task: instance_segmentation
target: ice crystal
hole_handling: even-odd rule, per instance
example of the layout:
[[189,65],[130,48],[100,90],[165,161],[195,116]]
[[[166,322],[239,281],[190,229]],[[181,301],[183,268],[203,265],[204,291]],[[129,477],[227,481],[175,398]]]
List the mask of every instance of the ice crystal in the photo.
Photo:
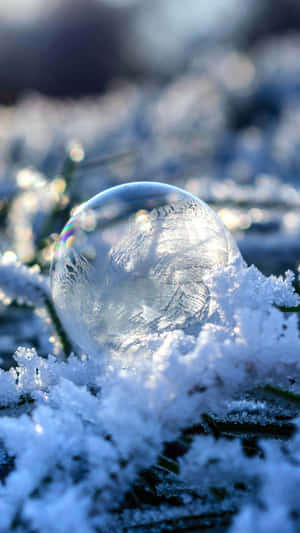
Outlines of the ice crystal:
[[[239,261],[215,272],[208,287],[216,302],[212,313],[196,339],[180,331],[167,331],[160,335],[151,335],[152,359],[144,358],[136,374],[119,368],[102,375],[99,359],[71,356],[65,363],[53,357],[42,358],[34,351],[23,348],[15,353],[16,367],[0,374],[0,406],[19,402],[28,394],[35,402],[29,405],[31,414],[0,417],[0,437],[5,451],[3,462],[14,458],[14,467],[7,475],[5,482],[0,488],[0,531],[8,531],[15,522],[24,531],[32,528],[44,533],[51,531],[67,533],[77,530],[93,532],[114,527],[118,530],[118,519],[115,512],[140,472],[154,464],[165,442],[178,438],[181,430],[196,423],[204,412],[224,414],[231,400],[258,385],[285,384],[290,376],[297,383],[300,376],[298,356],[300,343],[296,322],[274,308],[274,304],[297,304],[298,298],[292,287],[292,279],[265,278],[254,268],[249,268]],[[244,457],[241,447],[235,442],[215,443],[212,438],[202,437],[195,440],[189,452],[181,461],[181,477],[187,496],[191,490],[201,495],[205,489],[214,491],[216,485],[225,491],[236,483],[250,483],[261,475],[273,486],[271,471],[277,460],[274,455],[278,445],[266,450],[270,462],[270,474],[264,474],[263,459],[251,460]],[[254,506],[250,514],[245,510],[237,520],[236,524],[256,524],[258,512]],[[298,439],[291,444],[290,453],[297,455]],[[235,409],[244,409],[245,402],[235,402]],[[283,478],[286,458],[280,454]],[[294,510],[292,505],[283,509],[283,517],[287,516],[287,509]],[[294,487],[298,479],[292,477],[289,486]]]
[[124,351],[124,347],[140,345],[149,335],[181,328],[186,334],[197,333],[199,326],[207,315],[211,306],[210,295],[205,280],[216,268],[229,264],[240,254],[232,238],[214,212],[203,202],[182,190],[163,184],[147,182],[139,182],[113,188],[93,198],[78,209],[63,230],[57,245],[52,270],[52,293],[60,318],[70,336],[80,348],[89,353],[105,350]]
[[9,304],[13,300],[14,300],[21,304],[26,304],[38,307],[44,304],[45,300],[49,295],[49,287],[47,278],[46,278],[40,274],[39,266],[27,267],[17,260],[16,256],[13,251],[8,251],[0,257],[0,298],[5,304]]

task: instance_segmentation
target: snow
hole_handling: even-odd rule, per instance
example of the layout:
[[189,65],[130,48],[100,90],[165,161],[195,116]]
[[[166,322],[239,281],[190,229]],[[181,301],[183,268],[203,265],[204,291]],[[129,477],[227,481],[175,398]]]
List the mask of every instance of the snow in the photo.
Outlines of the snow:
[[[60,361],[52,355],[42,359],[33,349],[19,348],[15,355],[16,367],[0,374],[0,403],[3,407],[28,395],[35,399],[28,413],[0,417],[0,437],[7,456],[14,457],[14,467],[0,487],[0,531],[7,531],[17,519],[21,532],[33,528],[43,532],[93,531],[112,527],[116,519],[113,514],[140,472],[155,464],[165,442],[176,439],[182,430],[200,420],[203,413],[224,414],[233,399],[267,383],[286,388],[288,375],[298,381],[300,373],[298,356],[300,345],[296,319],[281,312],[274,305],[296,306],[300,300],[292,288],[293,276],[290,272],[285,278],[265,277],[254,267],[247,267],[240,259],[236,264],[216,272],[210,283],[217,303],[214,312],[195,340],[178,331],[165,333],[151,340],[153,358],[142,359],[134,371],[111,367],[104,376],[100,361],[91,354],[86,358],[73,355],[66,361]],[[268,513],[274,513],[274,506],[281,501],[281,511],[277,508],[278,524],[283,523],[292,505],[290,497],[282,498],[288,487],[297,505],[298,468],[294,468],[276,442],[263,445],[267,460],[246,458],[238,441],[215,441],[213,437],[196,437],[190,449],[180,461],[180,479],[187,491],[194,489],[205,492],[207,486],[229,487],[239,480],[261,479],[261,497],[268,507],[264,512],[253,506],[242,511],[234,523],[232,531],[251,530],[258,520],[261,528]],[[299,439],[296,435],[289,445],[289,454],[297,460]],[[280,467],[281,485],[275,489],[275,464]],[[267,522],[270,532],[272,522]]]
[[23,304],[39,307],[44,303],[47,297],[49,298],[49,285],[48,280],[46,277],[39,274],[39,270],[35,266],[31,268],[27,267],[19,261],[18,262],[15,255],[12,251],[4,253],[0,258],[0,287],[1,291],[0,295],[0,299],[5,301],[6,304],[13,300],[17,301],[19,304]]

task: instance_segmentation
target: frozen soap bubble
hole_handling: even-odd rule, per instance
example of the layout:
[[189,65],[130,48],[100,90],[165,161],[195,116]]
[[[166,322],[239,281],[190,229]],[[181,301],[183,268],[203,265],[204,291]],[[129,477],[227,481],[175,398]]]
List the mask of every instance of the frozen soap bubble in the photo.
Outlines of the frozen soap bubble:
[[197,334],[210,306],[209,292],[203,278],[217,267],[227,265],[232,262],[239,252],[230,234],[216,214],[205,203],[183,190],[166,184],[147,182],[137,182],[114,187],[99,194],[78,208],[63,229],[57,244],[52,265],[51,278],[53,300],[62,323],[73,342],[88,354],[101,353],[119,354],[126,349],[140,346],[149,335],[180,328],[189,334]]

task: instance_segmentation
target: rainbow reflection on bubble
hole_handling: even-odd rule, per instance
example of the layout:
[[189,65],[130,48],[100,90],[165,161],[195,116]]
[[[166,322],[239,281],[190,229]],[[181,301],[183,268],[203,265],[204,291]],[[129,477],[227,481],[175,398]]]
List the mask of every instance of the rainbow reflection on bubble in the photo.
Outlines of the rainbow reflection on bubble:
[[54,260],[62,251],[62,249],[71,247],[73,242],[74,242],[76,230],[77,230],[78,224],[74,217],[72,217],[63,229],[60,235],[59,239],[56,244],[54,252]]

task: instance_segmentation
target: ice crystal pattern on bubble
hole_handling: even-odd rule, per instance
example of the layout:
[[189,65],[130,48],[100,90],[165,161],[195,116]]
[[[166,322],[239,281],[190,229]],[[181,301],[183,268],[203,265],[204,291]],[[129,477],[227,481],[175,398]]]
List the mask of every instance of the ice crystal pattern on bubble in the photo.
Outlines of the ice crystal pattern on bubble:
[[210,311],[211,303],[205,278],[215,267],[228,265],[239,253],[230,235],[216,215],[206,204],[180,189],[159,183],[141,182],[116,187],[98,195],[82,206],[69,221],[63,230],[59,240],[52,268],[52,291],[57,310],[70,336],[80,348],[90,353],[103,349],[107,351],[118,350],[139,345],[148,335],[181,328],[187,333],[198,334],[200,324]]

